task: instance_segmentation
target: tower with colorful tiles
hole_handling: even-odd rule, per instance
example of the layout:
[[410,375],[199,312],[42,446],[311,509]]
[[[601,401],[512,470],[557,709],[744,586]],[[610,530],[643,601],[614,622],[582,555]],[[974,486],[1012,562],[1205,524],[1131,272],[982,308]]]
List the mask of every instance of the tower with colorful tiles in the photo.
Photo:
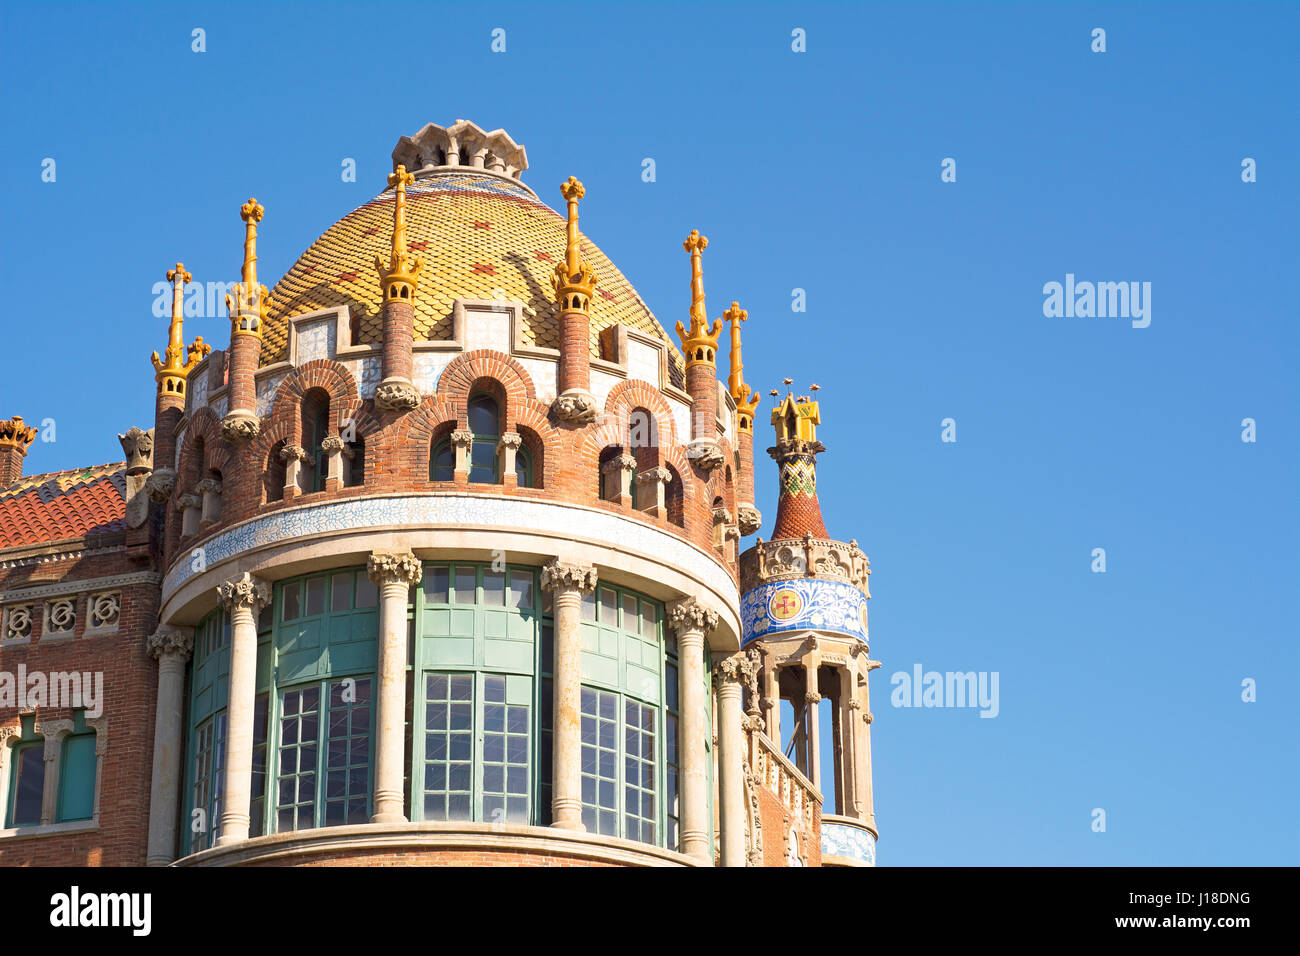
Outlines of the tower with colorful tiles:
[[[874,864],[877,837],[872,794],[868,673],[881,665],[869,657],[867,608],[869,561],[854,539],[844,543],[828,535],[817,492],[817,456],[826,449],[817,437],[821,405],[810,396],[780,395],[772,390],[777,401],[770,417],[777,441],[768,451],[780,470],[777,513],[771,541],[760,539],[740,557],[743,641],[756,670],[761,699],[756,715],[770,739],[781,741],[811,785],[824,794],[820,834],[825,854]],[[824,766],[825,731],[829,730],[831,766]],[[783,702],[794,726],[783,728]]]

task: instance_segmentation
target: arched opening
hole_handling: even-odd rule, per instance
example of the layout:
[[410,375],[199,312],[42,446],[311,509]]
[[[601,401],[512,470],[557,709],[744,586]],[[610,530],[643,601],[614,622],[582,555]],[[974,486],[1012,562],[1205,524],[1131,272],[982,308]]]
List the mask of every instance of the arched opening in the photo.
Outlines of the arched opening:
[[307,493],[324,491],[328,468],[328,456],[321,444],[329,434],[329,396],[323,389],[313,388],[305,394],[301,407],[301,425],[303,445],[309,457],[304,464],[305,475],[302,480],[303,491]]
[[499,463],[497,451],[501,436],[500,409],[497,400],[491,395],[481,392],[470,396],[467,412],[468,429],[473,435],[470,451],[469,470],[469,483],[500,483]]
[[344,450],[343,487],[358,487],[364,485],[365,463],[365,437],[357,436],[354,440],[346,444]]
[[682,480],[676,469],[672,465],[667,466],[670,476],[670,480],[665,491],[666,507],[669,522],[680,527],[684,526],[684,492]]
[[286,481],[286,464],[282,457],[282,453],[287,443],[283,439],[273,445],[268,453],[263,476],[263,504],[283,500]]

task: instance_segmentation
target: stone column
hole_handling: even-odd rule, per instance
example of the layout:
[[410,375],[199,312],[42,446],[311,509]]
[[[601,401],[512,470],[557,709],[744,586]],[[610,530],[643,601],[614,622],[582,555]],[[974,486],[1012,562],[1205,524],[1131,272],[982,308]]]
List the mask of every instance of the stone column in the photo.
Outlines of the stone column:
[[344,445],[342,438],[336,435],[329,435],[321,441],[321,449],[327,454],[327,471],[324,484],[324,491],[334,491],[342,487],[342,456]]
[[251,781],[253,758],[253,728],[256,688],[257,633],[256,620],[260,610],[271,600],[271,592],[266,584],[245,572],[239,577],[226,582],[217,588],[218,595],[232,621],[227,718],[227,740],[223,790],[223,806],[217,845],[222,846],[248,840],[250,827]]
[[746,865],[745,810],[744,797],[744,760],[745,738],[742,719],[742,682],[748,682],[752,675],[753,663],[745,657],[731,657],[721,661],[714,672],[718,696],[719,786],[722,866],[742,867]]
[[636,466],[636,458],[627,454],[621,454],[604,463],[601,468],[605,486],[605,495],[606,499],[620,505],[630,505],[632,484]]
[[671,474],[667,468],[658,466],[639,473],[635,478],[638,488],[638,496],[639,510],[657,518],[666,517],[666,488],[671,479]]
[[806,691],[805,698],[806,706],[807,776],[814,786],[821,791],[819,724],[817,706],[823,698],[815,689],[817,685],[817,671],[815,666],[811,669],[805,669]]
[[861,735],[857,723],[857,709],[853,706],[856,698],[856,674],[852,666],[841,666],[838,671],[840,685],[837,704],[836,723],[839,738],[837,742],[836,757],[838,763],[836,775],[837,783],[837,812],[844,815],[854,815],[856,780],[858,772],[855,740]]
[[515,432],[508,432],[501,435],[497,447],[503,484],[517,486],[516,476],[516,464],[517,452],[522,444],[522,436]]
[[[178,809],[183,768],[183,696],[186,664],[192,653],[193,639],[189,629],[161,627],[147,639],[147,647],[151,655],[158,660],[158,681],[151,782],[146,865],[163,867],[176,859]],[[216,821],[205,821],[209,827]]]
[[422,578],[422,564],[410,551],[402,552],[374,552],[368,558],[368,575],[380,590],[379,619],[378,684],[376,717],[375,768],[372,823],[405,823],[403,792],[405,734],[405,698],[408,643],[407,612],[409,589]]
[[201,521],[217,523],[221,519],[221,506],[222,482],[212,478],[207,478],[197,482],[197,490],[201,495]]
[[201,499],[197,494],[186,493],[179,496],[176,507],[182,514],[181,538],[194,536],[199,530]]
[[470,467],[470,453],[473,437],[473,433],[467,429],[457,429],[450,434],[450,441],[454,450],[455,460],[454,473],[460,481],[466,481]]
[[290,445],[283,446],[279,453],[280,457],[285,466],[285,479],[282,499],[291,500],[303,493],[302,476],[303,463],[307,460],[308,456],[306,449],[299,445]]
[[566,563],[556,558],[542,568],[541,585],[552,592],[554,619],[553,704],[552,827],[582,831],[581,760],[581,647],[580,618],[582,594],[593,592],[597,582],[597,571],[594,566]]
[[779,672],[774,662],[769,660],[763,670],[763,713],[766,734],[780,749],[782,745],[780,723],[781,710],[780,704]]
[[679,683],[680,851],[708,863],[713,863],[707,836],[706,718],[708,706],[704,691],[704,647],[707,636],[717,625],[718,615],[691,597],[674,603],[669,610],[669,622],[677,634],[679,662]]

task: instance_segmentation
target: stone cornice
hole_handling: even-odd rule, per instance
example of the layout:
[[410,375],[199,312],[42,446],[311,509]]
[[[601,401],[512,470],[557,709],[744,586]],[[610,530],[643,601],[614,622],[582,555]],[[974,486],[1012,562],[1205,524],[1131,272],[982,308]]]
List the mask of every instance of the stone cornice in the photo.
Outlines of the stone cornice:
[[8,603],[30,601],[46,598],[86,592],[109,590],[139,584],[151,584],[156,586],[161,584],[162,576],[155,572],[133,572],[135,573],[97,578],[64,581],[31,587],[23,587],[0,592],[0,603]]

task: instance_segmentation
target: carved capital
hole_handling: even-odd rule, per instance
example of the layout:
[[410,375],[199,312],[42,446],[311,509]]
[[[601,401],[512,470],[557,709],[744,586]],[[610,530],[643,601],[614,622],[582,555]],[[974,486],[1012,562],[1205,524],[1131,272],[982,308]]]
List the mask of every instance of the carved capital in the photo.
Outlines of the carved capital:
[[640,485],[645,485],[657,482],[667,485],[671,480],[671,473],[666,467],[658,466],[642,472],[635,477],[636,482]]
[[164,505],[170,499],[175,487],[175,472],[168,468],[159,468],[151,473],[146,482],[145,489],[151,501]]
[[450,433],[450,440],[453,446],[463,447],[468,450],[472,443],[473,439],[473,433],[467,429],[456,429]]
[[693,598],[683,598],[670,605],[668,609],[669,625],[680,634],[692,631],[701,631],[706,638],[716,627],[719,619],[717,612],[706,607]]
[[336,435],[332,435],[324,438],[321,442],[321,449],[327,454],[333,454],[341,452],[344,446],[342,438]]
[[556,397],[551,406],[551,412],[558,420],[573,424],[587,424],[595,421],[597,414],[597,406],[595,397],[585,392],[571,391]]
[[705,471],[711,471],[724,463],[725,457],[721,448],[716,441],[708,439],[699,439],[688,444],[685,448],[685,453],[695,466]]
[[222,483],[216,479],[210,478],[206,478],[199,481],[196,486],[196,490],[201,494],[205,494],[209,493],[218,494],[222,493]]
[[421,397],[418,391],[409,381],[396,379],[379,384],[375,393],[375,402],[379,407],[392,411],[406,412],[417,408],[421,403]]
[[573,589],[583,593],[589,593],[595,589],[598,578],[597,569],[593,566],[562,562],[557,558],[543,566],[541,573],[541,585],[543,589],[554,591]]
[[734,656],[725,658],[718,662],[714,669],[715,683],[729,682],[743,684],[748,686],[755,675],[754,662],[747,656]]
[[409,550],[404,552],[372,552],[368,559],[367,568],[369,579],[379,586],[392,583],[399,583],[406,587],[416,584],[421,578],[423,573],[422,564]]
[[636,465],[636,460],[633,456],[626,454],[621,454],[604,463],[601,467],[602,474],[609,474],[617,472],[628,471],[635,469]]
[[249,609],[255,616],[271,599],[271,591],[265,583],[246,572],[239,577],[221,584],[216,590],[220,601],[227,611],[232,614],[238,609]]
[[507,432],[501,435],[498,444],[498,448],[518,449],[522,446],[523,440],[520,434],[513,432]]
[[191,633],[185,629],[163,626],[147,637],[146,645],[149,652],[155,659],[161,659],[165,656],[172,655],[179,657],[182,662],[189,660],[193,649],[193,638]]
[[715,525],[729,523],[731,519],[730,513],[726,507],[721,506],[711,509],[712,520]]
[[811,704],[818,704],[823,699],[821,693],[811,692],[807,692],[805,695],[805,702]]
[[232,412],[222,419],[221,426],[222,437],[228,442],[233,443],[253,440],[260,432],[260,420],[256,417],[247,413]]
[[758,509],[751,506],[742,506],[737,509],[737,520],[741,535],[746,536],[756,533],[762,526],[762,516]]
[[279,452],[281,461],[287,464],[294,461],[304,461],[309,457],[306,449],[299,445],[286,445]]
[[201,507],[201,499],[198,494],[189,493],[179,495],[176,505],[176,511],[183,511],[190,508],[197,509]]

